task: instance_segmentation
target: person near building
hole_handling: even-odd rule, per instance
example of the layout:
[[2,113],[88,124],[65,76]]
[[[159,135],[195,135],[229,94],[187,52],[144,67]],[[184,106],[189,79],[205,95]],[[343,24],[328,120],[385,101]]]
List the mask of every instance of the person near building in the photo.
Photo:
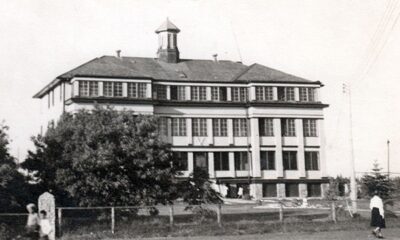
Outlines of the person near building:
[[382,200],[379,196],[379,192],[375,191],[373,196],[370,201],[371,217],[371,226],[376,228],[372,231],[372,232],[375,237],[379,238],[383,238],[382,234],[381,229],[386,227],[386,225],[384,215],[383,201]]
[[37,208],[35,204],[31,203],[29,204],[28,204],[26,208],[28,212],[28,217],[26,227],[26,237],[29,239],[34,240],[38,240],[39,238],[39,231],[40,227],[39,224],[40,220],[37,212]]

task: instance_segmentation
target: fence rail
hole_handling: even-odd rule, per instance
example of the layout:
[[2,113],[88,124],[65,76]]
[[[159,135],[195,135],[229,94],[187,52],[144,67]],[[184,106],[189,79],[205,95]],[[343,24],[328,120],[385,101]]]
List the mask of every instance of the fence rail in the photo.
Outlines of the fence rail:
[[[163,206],[105,206],[83,207],[56,207],[56,228],[59,236],[64,233],[73,234],[77,233],[84,234],[95,232],[99,230],[114,234],[118,232],[124,231],[128,228],[133,231],[139,232],[145,229],[150,231],[154,228],[179,228],[187,225],[210,224],[210,226],[222,227],[225,224],[244,222],[248,222],[261,223],[270,222],[274,223],[278,222],[283,223],[289,221],[304,220],[329,221],[335,223],[340,220],[341,214],[350,210],[345,200],[332,201],[322,200],[309,200],[309,203],[305,205],[301,200],[291,200],[273,201],[271,200],[260,203],[244,204],[233,204],[189,206],[183,204],[179,204]],[[27,214],[23,213],[0,213],[0,224],[3,220],[12,221],[9,219],[18,219],[18,224],[24,224]],[[359,207],[366,210],[369,208],[369,200],[358,202]],[[399,202],[396,201],[393,212],[396,213],[400,209]],[[136,231],[131,229],[136,227]]]

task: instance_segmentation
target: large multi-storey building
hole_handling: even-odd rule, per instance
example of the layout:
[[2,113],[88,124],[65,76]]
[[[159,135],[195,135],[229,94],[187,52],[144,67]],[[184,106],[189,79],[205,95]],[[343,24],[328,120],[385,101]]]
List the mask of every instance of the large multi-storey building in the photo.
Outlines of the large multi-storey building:
[[56,120],[64,111],[73,112],[79,109],[92,109],[95,103],[112,105],[116,109],[132,110],[139,114],[153,114],[160,117],[160,135],[167,141],[171,143],[175,158],[179,159],[181,169],[187,177],[195,167],[202,167],[207,169],[217,188],[224,195],[235,197],[238,188],[242,188],[244,194],[248,193],[256,199],[279,197],[321,197],[327,186],[323,118],[323,109],[328,106],[319,101],[319,90],[323,85],[318,81],[311,81],[275,70],[259,64],[245,65],[240,62],[217,60],[216,55],[213,60],[180,59],[177,41],[177,36],[180,30],[168,20],[156,30],[159,39],[158,58],[121,57],[119,51],[117,56],[105,56],[94,59],[58,77],[34,96],[42,101],[43,127],[51,120]]

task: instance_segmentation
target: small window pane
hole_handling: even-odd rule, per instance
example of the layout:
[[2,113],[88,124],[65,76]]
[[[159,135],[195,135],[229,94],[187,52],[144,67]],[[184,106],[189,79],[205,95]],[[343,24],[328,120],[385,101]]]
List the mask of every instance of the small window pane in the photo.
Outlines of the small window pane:
[[307,187],[308,197],[321,197],[321,184],[319,183],[310,183],[306,185],[308,186]]
[[214,152],[214,170],[217,171],[229,171],[229,153],[227,152]]
[[299,195],[299,187],[297,183],[289,183],[285,184],[285,189],[286,197],[298,197]]
[[188,153],[186,152],[173,152],[174,163],[176,164],[177,170],[182,171],[187,171],[188,169]]
[[277,197],[277,185],[274,183],[263,183],[263,197]]

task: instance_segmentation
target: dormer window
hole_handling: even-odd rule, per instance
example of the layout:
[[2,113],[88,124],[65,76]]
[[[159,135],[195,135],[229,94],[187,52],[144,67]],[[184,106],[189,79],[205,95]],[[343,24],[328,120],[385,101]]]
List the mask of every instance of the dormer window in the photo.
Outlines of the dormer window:
[[315,95],[316,89],[314,88],[310,88],[303,87],[299,88],[299,93],[300,101],[305,102],[312,102],[316,101],[316,99]]
[[273,87],[270,87],[256,86],[256,100],[261,101],[272,101],[273,99]]
[[206,87],[204,86],[192,86],[191,89],[191,100],[198,101],[206,101],[207,98],[206,93]]
[[226,87],[211,87],[211,100],[216,101],[226,101],[227,99],[227,91]]
[[281,101],[295,101],[295,98],[294,87],[278,87],[278,100]]
[[93,97],[98,96],[98,82],[94,81],[79,81],[79,96],[84,97]]
[[248,98],[248,91],[247,87],[233,87],[231,88],[232,94],[232,100],[235,102],[246,102]]

